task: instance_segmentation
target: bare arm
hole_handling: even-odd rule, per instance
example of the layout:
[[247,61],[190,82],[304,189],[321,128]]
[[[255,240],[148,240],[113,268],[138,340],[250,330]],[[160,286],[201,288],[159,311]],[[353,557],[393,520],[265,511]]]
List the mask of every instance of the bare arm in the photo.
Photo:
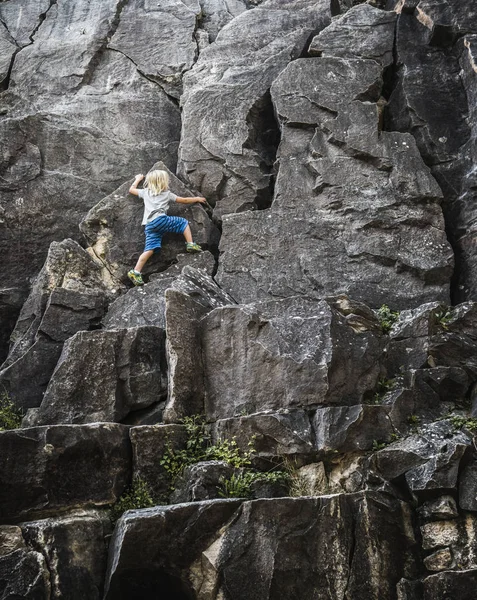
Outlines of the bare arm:
[[140,182],[144,179],[144,175],[142,174],[137,174],[133,183],[129,189],[129,193],[138,196],[139,194],[137,187]]
[[188,197],[190,198],[184,197],[177,197],[175,202],[186,204],[190,204],[199,203],[204,204],[206,203],[206,199],[202,197]]

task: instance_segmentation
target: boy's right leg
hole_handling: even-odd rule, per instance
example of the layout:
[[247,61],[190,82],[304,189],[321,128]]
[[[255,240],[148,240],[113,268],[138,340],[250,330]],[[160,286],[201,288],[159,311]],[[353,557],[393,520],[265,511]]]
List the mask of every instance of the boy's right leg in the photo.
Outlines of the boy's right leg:
[[154,250],[147,250],[141,254],[136,265],[134,269],[129,271],[127,275],[132,282],[135,286],[139,286],[144,284],[142,277],[141,272],[149,258],[154,254]]
[[148,250],[143,252],[140,256],[134,269],[136,272],[141,273],[146,263],[149,259],[154,253],[154,250]]

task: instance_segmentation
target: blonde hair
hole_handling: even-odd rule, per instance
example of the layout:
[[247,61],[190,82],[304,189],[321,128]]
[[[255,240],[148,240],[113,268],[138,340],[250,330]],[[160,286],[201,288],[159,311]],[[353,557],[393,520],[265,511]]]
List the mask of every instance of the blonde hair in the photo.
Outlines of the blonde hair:
[[146,175],[145,182],[145,186],[150,190],[153,195],[158,195],[165,191],[169,189],[169,176],[167,172],[163,170],[155,170],[150,172]]

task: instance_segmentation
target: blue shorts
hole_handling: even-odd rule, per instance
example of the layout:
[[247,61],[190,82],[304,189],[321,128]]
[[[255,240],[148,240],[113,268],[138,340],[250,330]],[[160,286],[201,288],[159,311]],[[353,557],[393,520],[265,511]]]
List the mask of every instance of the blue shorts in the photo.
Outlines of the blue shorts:
[[188,221],[184,218],[165,215],[161,215],[146,225],[145,228],[146,242],[144,251],[155,250],[153,251],[161,249],[163,235],[168,232],[179,233],[183,233],[188,225]]

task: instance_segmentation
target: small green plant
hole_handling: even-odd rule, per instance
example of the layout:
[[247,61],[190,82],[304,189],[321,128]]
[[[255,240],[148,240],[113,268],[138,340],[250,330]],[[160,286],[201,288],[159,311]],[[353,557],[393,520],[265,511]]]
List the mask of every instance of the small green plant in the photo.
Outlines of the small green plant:
[[0,395],[0,431],[16,429],[20,428],[23,416],[24,416],[21,410],[17,409],[6,391],[3,391]]
[[456,430],[462,429],[463,428],[467,429],[470,433],[475,434],[477,433],[477,418],[455,415],[450,417],[450,420]]
[[377,384],[376,391],[372,397],[371,404],[380,404],[386,394],[393,389],[396,385],[396,379],[392,379],[380,378]]
[[379,320],[381,327],[383,333],[388,334],[393,326],[397,321],[400,313],[396,311],[392,311],[386,304],[383,304],[376,312],[378,320]]
[[169,476],[171,482],[170,487],[173,491],[177,479],[187,466],[203,461],[209,461],[213,460],[224,461],[236,468],[241,468],[249,466],[254,452],[254,436],[248,443],[248,449],[243,451],[239,448],[235,438],[219,440],[213,445],[210,434],[206,431],[206,424],[202,416],[185,417],[182,422],[185,427],[187,438],[185,449],[174,449],[169,439],[166,443],[164,453],[159,462]]
[[435,317],[439,325],[445,330],[447,330],[449,322],[452,320],[453,316],[453,312],[451,308],[448,307],[435,314]]
[[420,423],[420,418],[418,415],[414,414],[410,414],[407,419],[409,424],[413,429],[417,429]]
[[226,498],[250,498],[252,495],[252,487],[255,482],[289,484],[289,476],[287,472],[283,471],[278,471],[260,472],[248,469],[246,469],[239,473],[233,475],[229,478],[222,478],[219,480],[221,487],[219,490],[219,496]]
[[146,508],[154,506],[155,504],[148,487],[145,481],[140,478],[136,478],[131,485],[121,496],[111,508],[110,519],[113,524],[120,518],[122,514],[128,510]]
[[373,440],[372,449],[373,451],[377,451],[381,450],[387,446],[388,444],[388,442],[383,441]]

